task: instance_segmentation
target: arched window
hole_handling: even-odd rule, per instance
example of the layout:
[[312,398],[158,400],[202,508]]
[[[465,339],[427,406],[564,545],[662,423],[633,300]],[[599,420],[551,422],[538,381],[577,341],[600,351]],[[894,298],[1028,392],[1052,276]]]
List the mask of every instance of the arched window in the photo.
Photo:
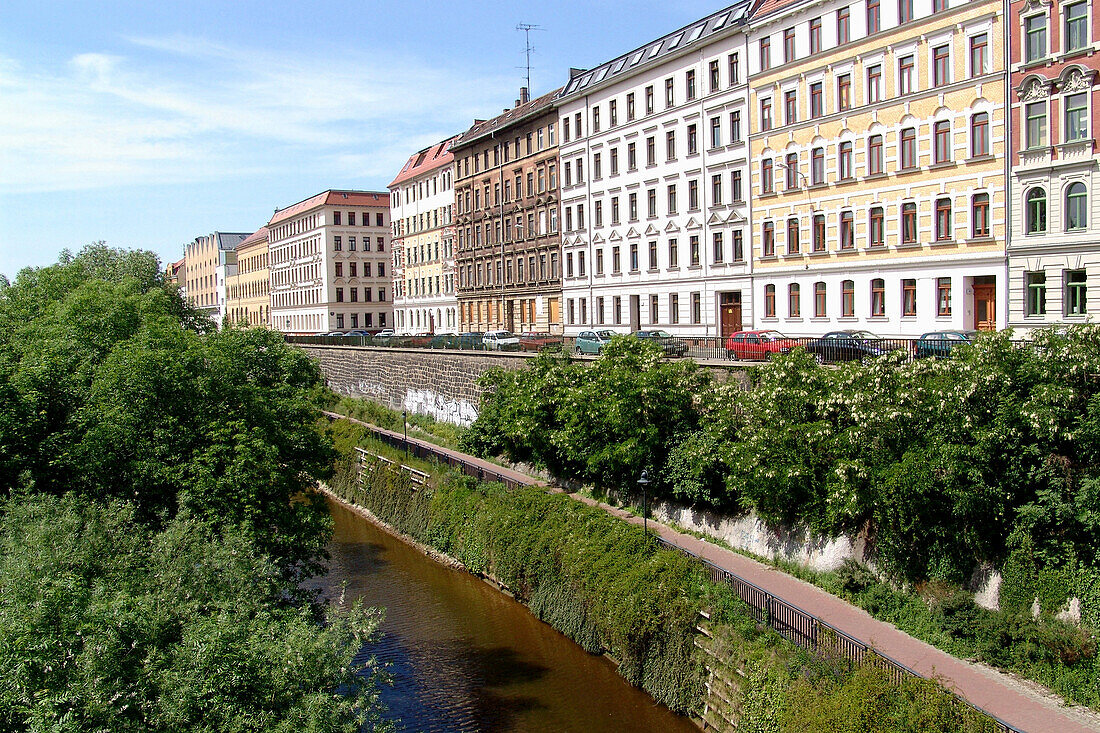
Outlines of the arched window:
[[1026,219],[1027,233],[1031,234],[1047,232],[1047,201],[1045,189],[1039,188],[1033,188],[1028,193],[1026,199]]
[[1087,194],[1085,184],[1076,181],[1067,188],[1065,196],[1065,203],[1066,213],[1065,226],[1066,230],[1081,230],[1087,228],[1088,223],[1087,210]]

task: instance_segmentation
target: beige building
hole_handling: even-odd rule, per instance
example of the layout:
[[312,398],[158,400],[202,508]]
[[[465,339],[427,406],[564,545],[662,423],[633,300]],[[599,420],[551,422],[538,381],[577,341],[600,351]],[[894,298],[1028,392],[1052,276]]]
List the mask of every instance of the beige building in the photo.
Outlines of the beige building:
[[328,190],[276,212],[268,224],[269,236],[272,327],[283,332],[305,335],[357,329],[377,331],[392,326],[390,263],[390,225],[389,194],[384,192]]
[[393,238],[393,280],[395,321],[394,328],[402,332],[416,333],[458,330],[458,303],[455,289],[453,157],[449,149],[455,138],[449,138],[412,155],[389,186],[390,191]]
[[827,2],[767,0],[758,9],[749,38],[755,327],[778,328],[792,335],[815,335],[836,329],[865,328],[883,336],[913,336],[934,329],[992,329],[1006,325],[1004,290],[1006,233],[1005,164],[1006,145],[1004,29],[1001,2],[967,0]]
[[227,289],[226,319],[234,323],[250,326],[270,326],[270,279],[268,232],[266,225],[237,245],[237,273],[228,278]]
[[186,275],[186,295],[191,305],[207,314],[220,326],[224,322],[225,312],[226,282],[229,277],[235,274],[237,245],[248,237],[249,233],[230,233],[214,232],[209,235],[198,237],[186,246],[184,271]]

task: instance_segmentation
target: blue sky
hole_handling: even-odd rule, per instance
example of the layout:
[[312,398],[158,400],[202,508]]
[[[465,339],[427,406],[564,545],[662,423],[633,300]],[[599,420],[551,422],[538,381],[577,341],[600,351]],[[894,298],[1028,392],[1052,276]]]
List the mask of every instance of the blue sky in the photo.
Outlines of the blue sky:
[[66,2],[10,0],[0,4],[0,272],[12,277],[23,267],[50,264],[61,250],[103,239],[113,246],[150,248],[167,261],[180,258],[186,242],[209,231],[255,231],[274,211],[327,188],[385,189],[408,155],[512,104],[523,82],[524,36],[513,28],[522,21],[545,28],[532,34],[532,93],[542,94],[564,83],[570,66],[589,67],[629,50],[723,6],[675,0],[632,0],[625,2],[422,2],[322,3],[242,0],[174,2]]

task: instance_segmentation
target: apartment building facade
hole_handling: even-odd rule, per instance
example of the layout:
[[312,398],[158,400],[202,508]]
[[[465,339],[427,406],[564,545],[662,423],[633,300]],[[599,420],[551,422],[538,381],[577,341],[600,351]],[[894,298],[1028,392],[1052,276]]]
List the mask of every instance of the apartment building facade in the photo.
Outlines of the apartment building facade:
[[751,112],[753,265],[756,326],[812,336],[837,329],[866,329],[883,336],[913,336],[936,329],[995,329],[1006,325],[1007,152],[1006,79],[1002,2],[986,0],[833,0],[826,2],[764,0],[753,17],[748,59]]
[[454,169],[450,146],[457,137],[453,137],[413,154],[390,184],[394,309],[394,328],[402,332],[416,333],[444,331],[455,332],[458,328],[458,303],[455,286]]
[[1012,167],[1011,234],[1009,245],[1009,326],[1024,330],[1053,324],[1083,322],[1100,312],[1100,213],[1094,191],[1100,182],[1097,171],[1100,156],[1095,140],[1100,126],[1100,101],[1097,71],[1100,67],[1100,23],[1088,0],[1018,0],[1010,3],[1009,59],[1011,78],[1012,149],[1009,153]]
[[388,193],[350,190],[328,190],[276,212],[268,223],[272,327],[282,332],[307,335],[355,329],[377,330],[393,326],[390,267],[390,205]]
[[561,297],[557,121],[554,101],[559,89],[530,101],[524,88],[514,106],[491,120],[479,120],[451,145],[454,164],[457,297],[460,331],[512,330],[562,332]]
[[225,233],[216,231],[208,235],[197,237],[185,247],[185,259],[186,296],[190,304],[210,317],[220,328],[225,318],[226,278],[236,273],[236,248],[250,233]]
[[268,230],[266,225],[242,241],[236,248],[236,273],[227,280],[226,321],[245,326],[270,326],[271,283],[270,276]]
[[574,72],[557,101],[561,140],[565,331],[570,336],[593,327],[623,331],[659,328],[680,335],[725,335],[752,323],[747,83],[745,24],[752,2],[742,2],[721,10],[592,69]]

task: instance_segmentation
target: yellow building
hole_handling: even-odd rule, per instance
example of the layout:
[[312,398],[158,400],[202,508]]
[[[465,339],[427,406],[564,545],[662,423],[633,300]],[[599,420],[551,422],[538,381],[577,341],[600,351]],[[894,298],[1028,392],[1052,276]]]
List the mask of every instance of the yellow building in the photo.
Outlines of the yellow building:
[[270,276],[268,230],[266,226],[251,235],[237,246],[237,273],[229,278],[227,284],[227,319],[235,323],[250,326],[270,326]]
[[882,336],[911,336],[937,329],[991,329],[1005,325],[1006,242],[1005,157],[1006,147],[1004,33],[1001,2],[953,0],[847,3],[769,0],[759,7],[749,39],[755,327],[777,328],[793,335],[815,335],[838,329],[868,329]]

